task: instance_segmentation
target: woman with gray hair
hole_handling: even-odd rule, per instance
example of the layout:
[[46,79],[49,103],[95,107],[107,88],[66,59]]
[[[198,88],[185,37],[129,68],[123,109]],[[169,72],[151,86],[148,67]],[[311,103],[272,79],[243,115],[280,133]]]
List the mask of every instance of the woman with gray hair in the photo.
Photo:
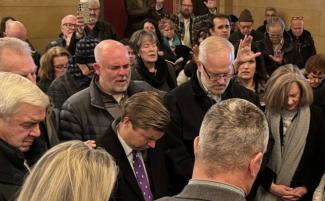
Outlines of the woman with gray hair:
[[131,79],[134,80],[140,80],[144,81],[148,83],[155,88],[167,92],[171,90],[177,86],[176,81],[176,77],[174,68],[158,55],[157,38],[154,33],[143,30],[136,31],[131,37],[130,43],[136,54],[137,58],[134,68],[132,68]]
[[324,147],[325,141],[325,121],[320,109],[311,105],[313,98],[312,90],[307,81],[296,67],[292,65],[286,65],[278,68],[271,76],[266,85],[265,97],[266,111],[266,116],[269,123],[271,133],[275,141],[270,160],[267,168],[268,172],[263,179],[263,188],[259,187],[256,200],[261,201],[296,200],[311,200],[314,191],[319,182],[324,171],[325,157],[325,151]]

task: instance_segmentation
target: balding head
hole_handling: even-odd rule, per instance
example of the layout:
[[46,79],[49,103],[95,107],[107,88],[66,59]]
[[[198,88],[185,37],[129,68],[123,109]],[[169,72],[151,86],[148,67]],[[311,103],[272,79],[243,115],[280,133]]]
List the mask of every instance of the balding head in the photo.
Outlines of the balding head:
[[6,30],[4,34],[7,37],[12,37],[20,39],[24,41],[26,41],[27,37],[27,30],[26,28],[21,22],[17,21],[9,21],[6,25]]
[[124,93],[127,89],[130,81],[130,77],[131,73],[130,70],[129,57],[127,49],[122,43],[112,40],[104,40],[97,45],[95,49],[95,58],[96,62],[94,66],[96,73],[99,77],[99,84],[101,89],[105,92],[112,95]]
[[77,21],[77,17],[74,15],[66,15],[66,16],[62,18],[61,23],[60,29],[64,36],[66,38],[70,36],[71,38],[71,36],[76,29]]
[[122,56],[123,57],[128,55],[126,47],[121,43],[117,41],[113,40],[105,40],[101,42],[95,47],[94,53],[95,55],[95,59],[97,63],[101,63],[105,60],[107,60],[112,57],[119,56],[119,57]]

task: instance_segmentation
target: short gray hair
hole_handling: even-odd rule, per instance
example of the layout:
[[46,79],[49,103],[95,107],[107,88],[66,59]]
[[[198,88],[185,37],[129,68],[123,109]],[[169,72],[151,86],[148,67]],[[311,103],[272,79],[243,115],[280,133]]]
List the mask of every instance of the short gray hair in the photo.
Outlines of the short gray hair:
[[273,112],[279,112],[286,108],[287,104],[288,96],[289,91],[292,83],[297,83],[301,91],[301,98],[299,103],[299,107],[304,106],[309,106],[313,101],[313,92],[311,87],[303,75],[298,68],[291,64],[280,66],[280,67],[274,71],[269,79],[266,84],[265,92],[264,96],[266,108]]
[[152,32],[147,31],[142,29],[143,30],[139,30],[133,33],[129,41],[130,44],[132,49],[134,50],[136,54],[139,54],[141,46],[145,37],[149,37],[154,43],[158,43],[158,40],[156,34]]
[[218,36],[211,36],[202,41],[199,47],[199,51],[198,60],[205,65],[206,65],[207,61],[207,55],[211,53],[222,52],[228,50],[231,52],[232,62],[234,59],[234,48],[232,44],[226,39]]
[[206,114],[204,118],[200,129],[198,151],[196,157],[197,160],[204,163],[205,173],[211,176],[225,171],[240,170],[246,167],[250,157],[254,154],[261,152],[265,153],[268,140],[269,132],[267,121],[263,112],[255,105],[245,100],[236,98],[222,101],[212,106]]
[[266,26],[266,30],[268,31],[270,27],[280,26],[283,33],[285,29],[285,24],[282,18],[278,16],[273,16],[269,21],[268,19]]
[[16,111],[17,106],[23,103],[29,104],[34,106],[38,106],[46,109],[49,104],[49,99],[47,95],[43,93],[41,89],[36,85],[32,82],[26,78],[17,74],[12,73],[8,72],[0,72],[0,118],[10,118]]
[[6,68],[8,68],[8,65],[5,63],[6,59],[3,59],[7,56],[3,53],[8,50],[13,52],[19,55],[26,55],[30,56],[32,55],[32,51],[30,47],[27,42],[21,40],[16,38],[8,37],[3,37],[5,38],[0,38],[0,71],[9,71],[11,70]]

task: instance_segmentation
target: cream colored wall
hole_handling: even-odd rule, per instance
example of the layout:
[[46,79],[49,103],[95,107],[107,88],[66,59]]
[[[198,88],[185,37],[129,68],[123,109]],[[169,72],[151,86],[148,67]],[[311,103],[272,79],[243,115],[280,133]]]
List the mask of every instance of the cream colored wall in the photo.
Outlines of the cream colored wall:
[[0,17],[7,16],[12,16],[23,23],[26,27],[28,31],[28,37],[34,46],[39,52],[43,53],[45,47],[51,40],[56,39],[60,32],[60,22],[62,17],[68,14],[73,14],[77,11],[78,0],[0,0]]
[[254,17],[255,23],[255,28],[259,26],[263,23],[264,17],[264,11],[265,7],[270,6],[275,7],[278,11],[279,15],[285,19],[287,23],[287,28],[290,20],[292,16],[304,16],[305,22],[305,28],[311,32],[314,39],[318,54],[319,53],[325,53],[325,0],[232,0],[225,0],[233,2],[233,12],[237,17],[244,8],[248,8],[252,13]]

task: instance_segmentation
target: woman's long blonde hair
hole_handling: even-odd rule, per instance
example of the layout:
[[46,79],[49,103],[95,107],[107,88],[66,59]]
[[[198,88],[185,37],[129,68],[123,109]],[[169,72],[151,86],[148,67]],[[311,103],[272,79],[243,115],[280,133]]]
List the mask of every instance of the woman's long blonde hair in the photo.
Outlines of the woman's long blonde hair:
[[116,179],[118,170],[113,158],[104,149],[91,149],[84,144],[83,142],[75,140],[76,141],[69,141],[58,145],[49,150],[37,163],[32,169],[31,173],[27,178],[18,197],[17,201],[100,201],[108,201]]

